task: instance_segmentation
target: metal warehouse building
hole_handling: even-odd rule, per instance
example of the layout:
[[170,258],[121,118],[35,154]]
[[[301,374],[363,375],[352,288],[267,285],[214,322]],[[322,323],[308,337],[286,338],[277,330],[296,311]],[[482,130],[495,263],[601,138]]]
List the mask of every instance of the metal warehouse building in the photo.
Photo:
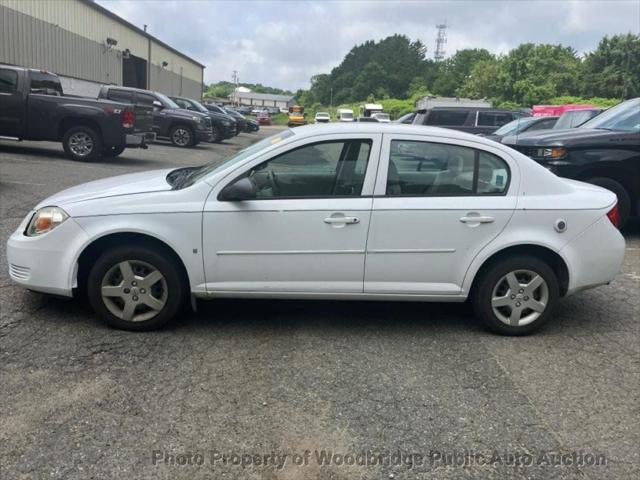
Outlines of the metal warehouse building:
[[191,58],[90,0],[43,0],[39,1],[21,0],[0,0],[0,62],[53,71],[61,76],[65,93],[96,97],[100,84],[114,84],[155,90],[172,95],[182,95],[199,99],[202,95],[204,66]]
[[228,97],[243,105],[252,106],[261,106],[270,107],[287,108],[295,104],[295,98],[291,95],[286,95],[268,94],[249,92],[235,92]]

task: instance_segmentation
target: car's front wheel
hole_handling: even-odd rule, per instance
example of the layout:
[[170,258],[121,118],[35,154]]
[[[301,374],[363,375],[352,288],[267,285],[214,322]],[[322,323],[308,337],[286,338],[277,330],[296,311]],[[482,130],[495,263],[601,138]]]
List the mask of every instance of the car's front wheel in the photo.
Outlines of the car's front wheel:
[[171,129],[170,135],[170,139],[173,145],[180,147],[188,147],[193,146],[194,140],[195,140],[193,132],[190,128],[183,125],[177,125]]
[[110,326],[121,329],[140,331],[157,329],[172,319],[179,310],[184,298],[185,286],[177,266],[174,261],[156,249],[138,246],[122,246],[107,251],[99,257],[89,272],[87,290],[89,301],[93,308]]
[[536,257],[520,256],[499,260],[489,267],[478,280],[474,290],[472,301],[476,315],[482,319],[486,326],[495,332],[506,335],[526,335],[540,328],[550,317],[559,297],[559,284],[556,274],[548,264]]

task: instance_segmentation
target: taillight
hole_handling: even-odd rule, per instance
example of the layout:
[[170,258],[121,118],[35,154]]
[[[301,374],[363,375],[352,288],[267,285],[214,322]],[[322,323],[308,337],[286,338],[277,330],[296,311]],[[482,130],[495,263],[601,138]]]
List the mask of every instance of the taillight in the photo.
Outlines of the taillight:
[[132,128],[134,127],[135,115],[134,111],[131,109],[125,109],[123,113],[122,114],[122,124],[123,128]]
[[617,228],[619,225],[619,214],[617,201],[616,203],[613,207],[607,214],[607,216],[613,225]]

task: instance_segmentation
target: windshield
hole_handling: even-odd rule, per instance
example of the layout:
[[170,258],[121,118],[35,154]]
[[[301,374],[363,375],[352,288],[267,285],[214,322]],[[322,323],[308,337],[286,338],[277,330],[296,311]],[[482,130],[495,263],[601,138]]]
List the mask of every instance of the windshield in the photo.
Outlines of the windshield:
[[609,109],[583,124],[578,128],[602,129],[635,132],[640,132],[640,98],[637,98],[623,102]]
[[349,118],[349,119],[353,118],[353,114],[349,112],[342,112],[340,115],[341,118]]
[[165,95],[161,93],[157,92],[155,92],[156,97],[161,101],[166,108],[177,109],[181,108],[175,102]]
[[532,122],[537,120],[540,117],[528,117],[526,118],[519,118],[508,123],[504,125],[494,132],[493,131],[493,135],[498,135],[505,136],[519,132],[526,126]]
[[202,104],[194,100],[189,100],[190,103],[194,106],[196,110],[202,113],[208,114],[209,112]]
[[272,136],[266,138],[238,152],[234,155],[225,159],[220,162],[211,162],[202,166],[193,168],[184,179],[180,185],[174,185],[174,188],[182,188],[187,187],[199,180],[209,175],[240,162],[252,155],[260,151],[278,143],[285,139],[294,135],[293,131],[289,129]]
[[562,114],[553,128],[556,129],[567,129],[576,127],[584,123],[598,114],[598,110],[572,110]]

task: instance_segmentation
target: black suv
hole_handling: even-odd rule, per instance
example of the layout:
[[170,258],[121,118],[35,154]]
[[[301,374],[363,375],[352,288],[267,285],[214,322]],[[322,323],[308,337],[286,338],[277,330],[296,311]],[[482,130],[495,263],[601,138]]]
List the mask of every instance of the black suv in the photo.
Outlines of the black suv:
[[203,141],[211,141],[212,137],[211,121],[208,115],[202,113],[186,110],[181,108],[167,96],[159,92],[120,86],[102,86],[98,97],[115,101],[131,103],[135,105],[149,105],[153,107],[153,129],[157,137],[169,139],[176,147],[192,147]]
[[237,126],[235,120],[231,117],[229,115],[221,114],[208,110],[203,104],[192,99],[184,97],[170,97],[173,101],[181,107],[181,108],[202,113],[206,115],[211,119],[212,125],[213,137],[212,141],[218,143],[225,139],[231,138],[236,134]]
[[640,212],[640,97],[624,102],[600,114],[576,128],[560,130],[555,129],[519,137],[506,137],[501,141],[530,157],[560,176],[579,180],[601,186],[615,193],[618,197],[619,223],[621,227],[629,216],[637,216]]
[[217,113],[222,114],[228,115],[232,117],[236,123],[237,127],[236,135],[240,133],[245,130],[246,124],[246,120],[244,116],[232,110],[227,109],[218,105],[208,103],[204,105],[209,111]]
[[530,116],[522,111],[517,111],[497,109],[482,107],[434,107],[427,110],[418,110],[413,121],[413,125],[419,125],[444,127],[475,134],[491,134],[500,127],[518,118]]

